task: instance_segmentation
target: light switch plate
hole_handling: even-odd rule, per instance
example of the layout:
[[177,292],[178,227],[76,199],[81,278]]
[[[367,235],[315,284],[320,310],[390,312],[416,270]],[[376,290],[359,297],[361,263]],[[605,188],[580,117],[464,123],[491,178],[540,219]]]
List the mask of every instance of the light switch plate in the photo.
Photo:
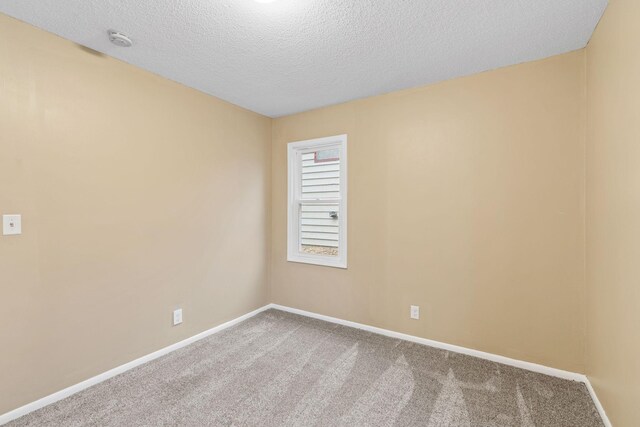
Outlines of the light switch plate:
[[21,223],[21,215],[11,214],[13,215],[3,215],[3,235],[18,235],[22,234]]

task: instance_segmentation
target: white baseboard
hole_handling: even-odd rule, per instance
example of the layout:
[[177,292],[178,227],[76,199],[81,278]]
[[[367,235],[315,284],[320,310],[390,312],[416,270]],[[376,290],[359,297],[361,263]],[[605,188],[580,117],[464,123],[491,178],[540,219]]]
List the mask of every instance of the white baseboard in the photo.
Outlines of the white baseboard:
[[0,426],[36,410],[56,402],[120,374],[186,346],[230,327],[247,319],[271,307],[266,305],[251,312],[181,341],[146,355],[76,384],[49,395],[4,414],[0,415]]
[[56,402],[138,366],[158,358],[232,326],[271,308],[368,331],[382,335],[422,344],[441,349],[468,355],[560,378],[581,382],[586,385],[606,427],[611,427],[611,424],[587,377],[583,374],[575,373],[476,350],[401,333],[311,312],[275,304],[269,304],[244,315],[186,339],[117,367],[18,408],[4,414],[0,415],[0,426],[36,410]]
[[609,419],[605,412],[604,408],[599,400],[593,387],[587,376],[586,379],[585,384],[600,415],[604,423],[605,427],[612,427],[612,424]]
[[441,349],[484,359],[511,366],[564,379],[580,382],[585,384],[604,423],[606,427],[611,427],[611,424],[586,375],[558,369],[494,354],[459,346],[410,335],[350,321],[271,303],[268,307],[325,321],[355,328],[390,337],[400,339]]

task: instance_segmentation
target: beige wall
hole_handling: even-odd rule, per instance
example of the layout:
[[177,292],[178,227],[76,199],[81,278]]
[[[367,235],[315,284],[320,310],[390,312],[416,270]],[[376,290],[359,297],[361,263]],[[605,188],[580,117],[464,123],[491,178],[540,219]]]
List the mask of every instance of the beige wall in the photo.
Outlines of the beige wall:
[[[0,294],[2,317],[0,324],[0,414],[14,408],[248,312],[266,303],[270,169],[270,120],[107,57],[94,55],[71,43],[0,15],[0,213],[23,213],[24,235],[16,237],[0,237]],[[178,306],[184,308],[184,325],[171,327],[171,311]]]
[[[269,301],[573,371],[586,371],[615,426],[640,425],[640,285],[640,239],[640,167],[640,111],[639,2],[612,0],[587,50],[425,87],[357,101],[277,119],[273,121],[78,46],[0,15],[0,213],[23,213],[24,235],[0,238],[0,293],[4,320],[0,325],[0,414],[249,311]],[[349,134],[349,269],[345,270],[286,262],[286,142],[343,133]],[[185,311],[185,324],[171,328],[170,312],[180,305]],[[421,305],[421,321],[409,320],[409,304]]]
[[[584,371],[585,321],[584,256],[584,142],[585,94],[584,51],[580,51],[537,62],[529,63],[431,86],[343,104],[274,120],[272,150],[272,255],[270,295],[272,302],[577,372]],[[345,270],[286,262],[287,142],[344,133],[349,135],[349,268]],[[409,304],[421,305],[421,321],[409,320]]]
[[587,373],[613,424],[617,426],[640,426],[640,82],[640,2],[633,0],[610,0],[610,4],[587,49],[588,102],[587,179],[587,271],[588,305]]

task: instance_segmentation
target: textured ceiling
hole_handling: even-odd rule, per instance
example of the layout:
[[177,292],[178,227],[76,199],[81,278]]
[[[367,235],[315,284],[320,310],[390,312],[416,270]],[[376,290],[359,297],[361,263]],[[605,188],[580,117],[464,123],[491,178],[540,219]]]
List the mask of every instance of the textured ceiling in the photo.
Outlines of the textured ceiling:
[[[264,115],[275,117],[359,98],[430,83],[579,49],[585,46],[606,6],[607,0],[280,0],[267,4],[243,0],[1,0],[0,11],[73,41]],[[108,29],[115,29],[129,36],[135,44],[130,48],[120,48],[108,42]]]

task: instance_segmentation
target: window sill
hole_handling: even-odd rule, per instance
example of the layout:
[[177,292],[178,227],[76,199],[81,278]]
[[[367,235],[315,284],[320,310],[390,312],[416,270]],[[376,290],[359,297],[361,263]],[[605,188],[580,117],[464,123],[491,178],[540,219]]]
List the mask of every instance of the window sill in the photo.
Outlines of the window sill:
[[347,269],[347,265],[346,260],[340,259],[339,258],[333,259],[326,257],[311,256],[295,255],[291,255],[287,257],[287,261],[290,262],[302,263],[336,268]]

